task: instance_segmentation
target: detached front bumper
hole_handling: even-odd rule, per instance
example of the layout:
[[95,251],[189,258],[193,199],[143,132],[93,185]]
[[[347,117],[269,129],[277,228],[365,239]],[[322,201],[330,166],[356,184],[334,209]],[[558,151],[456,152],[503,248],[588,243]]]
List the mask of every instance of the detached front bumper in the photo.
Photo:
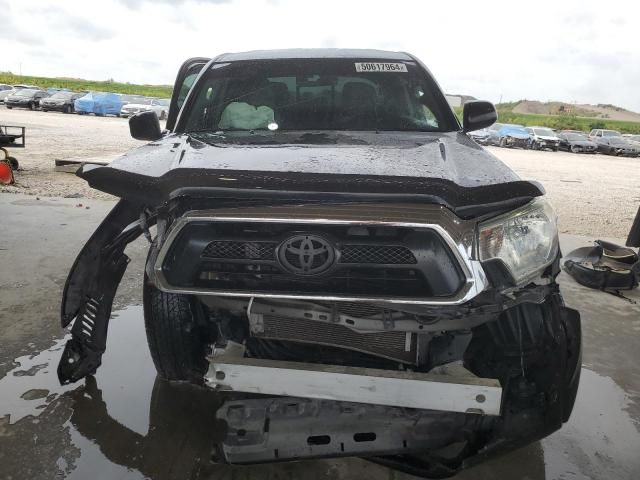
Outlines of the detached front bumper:
[[[346,373],[323,365],[308,366],[261,364],[259,360],[231,360],[227,357],[212,358],[208,384],[221,391],[232,390],[235,398],[223,404],[216,416],[227,424],[227,436],[219,447],[221,460],[235,464],[248,464],[324,457],[361,456],[406,472],[431,478],[448,476],[489,458],[512,450],[549,435],[568,420],[576,397],[581,367],[580,319],[578,313],[561,305],[560,296],[553,294],[537,309],[533,309],[510,324],[526,328],[530,335],[541,319],[541,349],[536,360],[526,352],[521,359],[506,340],[509,334],[504,330],[497,350],[490,354],[495,361],[497,352],[514,362],[502,373],[500,382],[487,378],[476,378],[475,382],[462,370],[428,374],[429,379],[421,381],[412,377],[423,375],[401,372],[349,371],[350,378],[337,378]],[[483,352],[474,352],[473,344],[464,363],[480,372]],[[281,395],[267,398],[237,399],[240,392]],[[398,380],[395,390],[380,388],[390,377]],[[332,385],[316,378],[316,372],[334,377]],[[275,376],[265,374],[265,369],[282,369]],[[469,387],[470,397],[461,392]],[[495,405],[499,405],[498,411],[489,411]],[[508,329],[508,324],[494,327]]]

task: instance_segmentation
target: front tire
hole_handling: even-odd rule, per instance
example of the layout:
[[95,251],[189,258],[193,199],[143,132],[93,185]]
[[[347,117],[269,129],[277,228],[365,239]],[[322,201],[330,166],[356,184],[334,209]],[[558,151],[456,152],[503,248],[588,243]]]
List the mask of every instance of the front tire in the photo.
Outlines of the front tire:
[[208,347],[208,338],[206,331],[201,322],[203,312],[192,296],[162,292],[149,283],[146,277],[143,292],[144,318],[148,345],[155,366],[159,376],[167,380],[180,381],[187,381],[192,383],[201,384],[208,367],[206,358]]
[[64,110],[64,113],[69,114],[71,114],[73,110],[71,106],[69,105],[67,105]]
[[31,102],[33,103],[29,103],[29,108],[31,111],[35,111],[37,108],[35,104],[35,103]]

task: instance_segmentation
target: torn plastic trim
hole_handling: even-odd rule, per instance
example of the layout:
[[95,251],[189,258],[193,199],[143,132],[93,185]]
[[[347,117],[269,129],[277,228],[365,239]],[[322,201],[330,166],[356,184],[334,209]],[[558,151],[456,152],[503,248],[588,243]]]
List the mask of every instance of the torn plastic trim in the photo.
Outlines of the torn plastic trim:
[[118,286],[129,262],[129,258],[124,253],[125,246],[149,230],[147,228],[155,222],[155,216],[150,216],[140,207],[121,199],[112,210],[87,242],[76,259],[65,284],[61,308],[61,321],[63,328],[74,322],[71,332],[72,337],[66,344],[57,371],[60,384],[71,383],[95,372],[101,363],[101,357],[105,350],[108,327],[114,297]]
[[[61,308],[61,324],[64,329],[77,315],[86,298],[86,292],[91,281],[95,279],[100,271],[102,251],[110,245],[118,251],[120,242],[113,242],[125,231],[132,231],[135,227],[131,224],[140,218],[143,207],[127,200],[120,200],[104,219],[85,244],[76,258],[72,267],[67,277],[63,293]],[[135,237],[128,239],[121,249],[140,235],[142,230],[137,233],[132,233]]]
[[242,399],[225,402],[218,410],[216,417],[227,424],[227,434],[219,447],[221,455],[226,462],[232,464],[250,464],[313,458],[328,458],[364,455],[386,455],[415,452],[419,453],[465,439],[465,430],[477,430],[494,421],[491,417],[425,410],[416,410],[385,406],[287,397],[274,398]]

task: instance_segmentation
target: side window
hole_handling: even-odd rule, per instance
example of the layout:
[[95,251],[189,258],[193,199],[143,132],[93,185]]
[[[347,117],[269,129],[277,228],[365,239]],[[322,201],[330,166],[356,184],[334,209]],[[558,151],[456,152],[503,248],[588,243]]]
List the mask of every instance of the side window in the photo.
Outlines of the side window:
[[189,92],[198,75],[200,70],[198,68],[198,71],[190,74],[185,77],[183,82],[180,87],[178,96],[177,101],[177,105],[178,109],[182,107],[187,95]]

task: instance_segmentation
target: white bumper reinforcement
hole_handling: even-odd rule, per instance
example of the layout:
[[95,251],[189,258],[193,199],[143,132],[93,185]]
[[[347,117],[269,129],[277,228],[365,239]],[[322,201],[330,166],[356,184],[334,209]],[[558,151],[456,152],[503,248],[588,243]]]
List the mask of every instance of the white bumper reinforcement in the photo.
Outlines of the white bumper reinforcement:
[[205,379],[209,386],[221,390],[259,394],[322,399],[399,407],[492,415],[500,415],[502,389],[497,380],[478,378],[460,366],[440,368],[437,373],[420,373],[266,360],[245,358],[217,354],[209,358],[210,366]]

